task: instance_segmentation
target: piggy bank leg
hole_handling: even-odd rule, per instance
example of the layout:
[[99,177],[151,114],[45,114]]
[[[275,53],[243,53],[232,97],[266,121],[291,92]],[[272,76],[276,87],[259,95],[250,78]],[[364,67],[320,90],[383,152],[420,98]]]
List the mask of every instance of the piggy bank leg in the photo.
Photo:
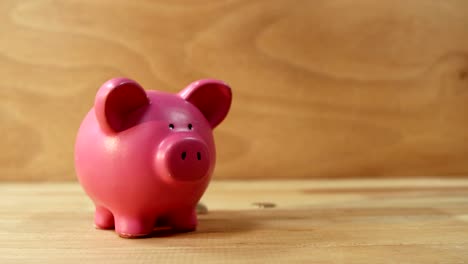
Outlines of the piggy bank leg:
[[169,221],[169,224],[175,232],[188,232],[196,230],[197,224],[198,223],[197,218],[196,211],[195,209],[192,209],[184,211],[179,211],[172,214]]
[[155,218],[146,218],[126,216],[116,216],[115,223],[115,230],[121,237],[126,238],[134,238],[141,237],[149,235],[153,231],[154,227]]
[[96,206],[95,215],[94,219],[95,227],[99,229],[113,229],[114,227],[114,218],[112,213],[107,209],[101,206]]

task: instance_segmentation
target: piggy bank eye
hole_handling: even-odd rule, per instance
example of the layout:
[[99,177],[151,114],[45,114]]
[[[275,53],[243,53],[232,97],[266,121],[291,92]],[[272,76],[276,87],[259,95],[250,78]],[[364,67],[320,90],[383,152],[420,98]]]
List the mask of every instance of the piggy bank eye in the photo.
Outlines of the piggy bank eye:
[[173,124],[169,124],[169,129],[173,130],[174,129],[174,125]]
[[188,129],[191,130],[192,130],[193,127],[192,124],[189,123],[188,125]]

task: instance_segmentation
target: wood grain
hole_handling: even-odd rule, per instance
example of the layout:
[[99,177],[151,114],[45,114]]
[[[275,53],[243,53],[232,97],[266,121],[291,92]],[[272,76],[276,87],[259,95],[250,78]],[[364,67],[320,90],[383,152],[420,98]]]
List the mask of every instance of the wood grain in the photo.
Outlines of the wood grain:
[[[202,200],[209,210],[208,214],[200,215],[199,229],[194,233],[175,234],[165,231],[157,231],[152,238],[133,240],[120,238],[112,231],[97,230],[93,228],[93,206],[76,183],[55,183],[49,184],[27,183],[0,183],[0,260],[2,264],[15,263],[241,263],[465,263],[468,258],[468,180],[416,179],[401,180],[347,180],[269,181],[229,181],[213,182]],[[267,209],[257,208],[253,203],[271,202],[277,207]]]
[[54,0],[18,1],[6,0],[0,2],[0,129],[0,176],[2,180],[58,180],[74,178],[73,157],[74,138],[81,119],[91,106],[96,91],[105,80],[117,76],[127,76],[137,80],[146,88],[175,92],[194,80],[206,77],[215,77],[230,83],[235,91],[232,112],[216,133],[219,156],[214,178],[235,178],[239,179],[425,175],[468,176],[468,2],[461,0],[433,1],[373,1],[369,0],[295,1],[208,0],[198,1],[128,1]]

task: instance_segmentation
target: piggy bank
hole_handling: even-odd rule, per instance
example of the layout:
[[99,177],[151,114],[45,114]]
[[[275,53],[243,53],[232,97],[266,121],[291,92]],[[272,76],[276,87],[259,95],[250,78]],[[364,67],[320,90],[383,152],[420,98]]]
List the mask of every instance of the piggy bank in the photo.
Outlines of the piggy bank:
[[194,231],[197,225],[196,206],[208,185],[215,165],[215,147],[212,130],[222,122],[230,109],[231,99],[231,88],[226,84],[217,80],[206,79],[194,82],[176,94],[159,91],[145,90],[135,81],[123,77],[110,80],[103,84],[97,93],[93,108],[87,113],[78,131],[75,148],[75,167],[80,184],[95,204],[94,224],[97,229],[114,229],[122,237],[129,238],[147,236],[159,225],[169,226],[175,231]]

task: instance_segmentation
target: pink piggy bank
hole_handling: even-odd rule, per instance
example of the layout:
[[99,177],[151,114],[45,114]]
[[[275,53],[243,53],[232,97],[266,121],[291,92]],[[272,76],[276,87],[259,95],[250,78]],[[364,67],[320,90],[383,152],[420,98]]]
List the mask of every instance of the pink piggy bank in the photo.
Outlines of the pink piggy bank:
[[208,185],[215,165],[215,147],[212,131],[227,115],[231,102],[231,91],[228,85],[220,81],[207,79],[194,82],[177,94],[155,91],[146,91],[135,81],[123,78],[115,78],[104,83],[97,93],[94,106],[85,117],[78,132],[75,148],[75,164],[78,178],[85,191],[95,204],[95,227],[102,229],[114,229],[122,237],[139,237],[149,235],[157,225],[171,226],[174,231],[194,231],[197,225],[196,206]]

